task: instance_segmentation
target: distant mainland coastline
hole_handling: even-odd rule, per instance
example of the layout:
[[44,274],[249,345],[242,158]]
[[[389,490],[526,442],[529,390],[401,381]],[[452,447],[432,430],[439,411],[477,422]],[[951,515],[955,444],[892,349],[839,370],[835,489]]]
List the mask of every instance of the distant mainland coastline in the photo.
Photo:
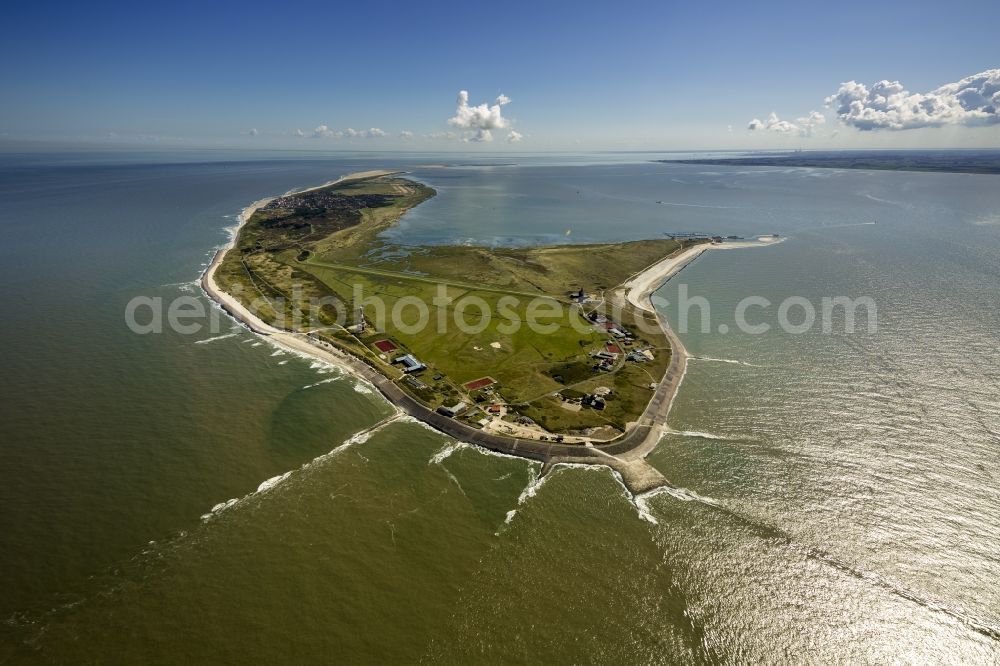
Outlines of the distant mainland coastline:
[[981,174],[1000,174],[1000,150],[960,150],[918,151],[907,150],[903,151],[799,151],[783,153],[748,154],[744,156],[720,158],[666,159],[655,161],[660,163],[729,166],[799,167],[842,169],[912,171]]

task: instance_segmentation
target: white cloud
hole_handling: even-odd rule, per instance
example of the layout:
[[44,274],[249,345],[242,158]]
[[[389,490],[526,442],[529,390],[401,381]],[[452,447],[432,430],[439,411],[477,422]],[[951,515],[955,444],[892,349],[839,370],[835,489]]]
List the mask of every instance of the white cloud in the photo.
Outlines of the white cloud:
[[765,122],[754,117],[747,126],[747,130],[756,131],[764,130],[782,134],[797,134],[801,136],[811,136],[815,127],[826,122],[825,116],[817,111],[811,111],[808,116],[797,118],[795,123],[785,120],[781,120],[775,112],[771,112]]
[[510,124],[509,120],[503,117],[501,107],[511,102],[510,98],[501,94],[491,106],[485,103],[474,106],[469,106],[469,93],[463,89],[458,95],[456,112],[454,116],[447,121],[449,125],[469,132],[463,140],[477,142],[488,142],[493,140],[491,130],[508,128]]
[[399,133],[399,137],[404,141],[409,141],[413,139],[413,132],[406,130],[404,130]]
[[508,134],[506,138],[506,143],[514,143],[521,142],[524,138],[522,134],[512,129]]
[[775,112],[771,112],[766,121],[755,118],[748,124],[748,129],[753,131],[762,130],[766,130],[784,134],[798,132],[800,128],[791,122],[779,119]]
[[[356,130],[352,128],[348,128],[344,130],[335,130],[325,125],[319,125],[308,135],[314,138],[326,138],[330,139],[353,138],[377,138],[386,136],[386,132],[379,128],[375,127],[365,130]],[[299,136],[305,135],[298,129],[295,134]]]
[[864,131],[887,129],[899,130],[950,125],[976,126],[1000,123],[1000,69],[992,69],[965,78],[957,82],[945,84],[927,93],[911,93],[898,81],[881,80],[869,87],[852,80],[842,84],[837,92],[825,99],[827,106],[833,107],[842,123]]
[[821,113],[814,110],[807,115],[809,116],[797,118],[796,122],[803,126],[812,126],[824,124],[826,121],[826,117]]
[[302,137],[305,135],[303,131],[301,129],[298,129],[294,130],[293,135],[297,137]]
[[342,137],[344,133],[333,130],[326,125],[318,125],[312,132],[310,136],[314,138],[330,138],[337,139]]
[[356,130],[352,128],[348,128],[342,132],[342,135],[351,138],[376,138],[385,136],[386,134],[381,128],[371,128],[367,130]]
[[257,128],[251,128],[250,130],[245,133],[249,136],[258,136],[259,133]]
[[426,138],[434,140],[454,140],[458,138],[458,135],[454,132],[437,132],[426,134]]
[[493,135],[489,129],[480,129],[470,135],[466,135],[463,139],[463,141],[470,142],[493,142]]

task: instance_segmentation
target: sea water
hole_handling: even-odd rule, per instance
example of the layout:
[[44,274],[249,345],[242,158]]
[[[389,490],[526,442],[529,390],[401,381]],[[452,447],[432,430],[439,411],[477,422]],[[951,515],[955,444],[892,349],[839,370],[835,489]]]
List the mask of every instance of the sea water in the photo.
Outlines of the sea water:
[[[0,161],[0,293],[4,297],[0,465],[1,655],[23,660],[353,660],[678,662],[997,661],[1000,625],[996,536],[1000,531],[1000,362],[996,331],[1000,329],[1000,196],[993,176],[656,164],[653,155],[496,157],[177,154],[4,156]],[[660,291],[663,312],[677,327],[682,290],[711,304],[710,326],[681,333],[692,357],[664,439],[649,459],[677,488],[633,498],[607,469],[562,468],[540,481],[538,464],[484,453],[395,414],[389,404],[337,370],[276,349],[223,316],[219,331],[138,336],[125,326],[124,307],[134,296],[203,298],[194,282],[241,208],[254,200],[358,170],[401,167],[440,191],[386,235],[402,243],[522,244],[631,240],[695,231],[722,235],[781,234],[787,240],[771,247],[706,253]],[[779,303],[788,298],[869,297],[877,304],[877,330],[786,333],[766,309],[754,316],[775,325],[766,334],[741,333],[732,313],[748,295]]]

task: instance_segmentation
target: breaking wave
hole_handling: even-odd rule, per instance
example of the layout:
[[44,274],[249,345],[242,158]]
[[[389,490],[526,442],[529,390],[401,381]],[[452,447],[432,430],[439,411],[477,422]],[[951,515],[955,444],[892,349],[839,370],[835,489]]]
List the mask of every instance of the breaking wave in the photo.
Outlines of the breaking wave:
[[333,382],[338,381],[341,377],[333,377],[318,381],[314,383],[304,386],[299,390],[306,390],[314,387]]
[[393,415],[367,428],[361,430],[353,434],[332,450],[316,457],[311,461],[304,464],[297,470],[291,470],[282,474],[274,476],[260,483],[255,491],[239,498],[234,498],[215,504],[208,513],[201,515],[201,521],[207,522],[232,508],[272,490],[284,482],[294,474],[305,472],[317,464],[336,456],[352,446],[368,441],[373,434],[393,422],[400,419],[398,415]]
[[691,437],[715,440],[724,440],[729,438],[722,436],[706,432],[687,430],[675,430],[671,428],[668,428],[664,431],[668,434]]
[[724,363],[756,368],[761,367],[744,361],[704,356],[690,356],[688,360],[695,360],[700,361]]
[[505,525],[510,525],[517,513],[517,510],[529,499],[535,496],[540,489],[544,484],[551,474],[539,475],[538,469],[534,466],[529,468],[529,482],[519,495],[517,501],[515,508],[507,512],[504,522]]
[[455,442],[446,445],[429,459],[428,464],[440,464],[454,453],[471,445],[463,442]]
[[524,505],[527,501],[535,496],[548,479],[560,469],[569,469],[571,468],[592,470],[599,469],[604,466],[575,463],[565,463],[561,462],[554,465],[544,474],[540,474],[535,465],[529,468],[529,482],[519,495],[515,508],[507,512],[504,523],[506,525],[511,524],[519,508]]
[[206,344],[212,342],[237,336],[240,332],[234,332],[220,335],[202,340],[195,341],[194,345],[195,344]]

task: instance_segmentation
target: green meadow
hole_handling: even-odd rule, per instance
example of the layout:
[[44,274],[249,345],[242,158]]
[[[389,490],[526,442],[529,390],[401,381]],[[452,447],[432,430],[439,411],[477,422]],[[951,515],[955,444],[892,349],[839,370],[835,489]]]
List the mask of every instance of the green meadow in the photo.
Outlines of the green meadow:
[[[649,348],[655,357],[647,362],[626,361],[623,354],[601,369],[593,355],[613,339],[604,328],[587,320],[586,315],[603,309],[605,293],[644,268],[693,242],[664,239],[629,243],[498,249],[463,246],[401,246],[386,243],[378,236],[409,209],[436,194],[431,188],[400,177],[386,176],[352,181],[281,199],[256,212],[240,232],[234,250],[228,253],[216,276],[221,286],[255,308],[261,318],[287,329],[308,332],[365,359],[431,408],[461,402],[481,405],[462,417],[475,424],[482,416],[485,405],[500,402],[507,406],[507,420],[529,419],[551,433],[580,433],[610,438],[638,419],[670,360],[669,344],[652,320],[640,328],[634,318],[650,316],[628,310],[616,315],[618,324],[635,336],[627,341],[615,340],[626,352]],[[427,367],[406,376],[395,360],[410,353]],[[581,397],[596,392],[608,393],[601,410],[581,403]],[[496,380],[491,386],[469,391],[464,384],[486,377]],[[381,352],[374,343],[389,339],[399,349]],[[589,298],[581,305],[570,296],[581,289]]]

